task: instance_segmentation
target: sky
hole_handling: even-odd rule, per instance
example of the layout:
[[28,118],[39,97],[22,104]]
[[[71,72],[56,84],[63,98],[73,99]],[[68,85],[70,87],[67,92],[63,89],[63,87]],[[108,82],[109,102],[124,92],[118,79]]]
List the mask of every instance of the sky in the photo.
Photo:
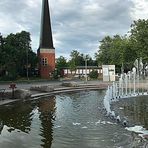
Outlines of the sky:
[[[52,26],[53,37],[53,41],[56,52],[56,57],[63,56],[68,59],[72,50],[76,50],[84,54],[89,54],[93,58],[95,53],[98,51],[100,42],[105,36],[113,36],[117,34],[122,36],[126,34],[130,30],[130,26],[134,20],[143,19],[148,19],[148,0],[49,0],[51,20]],[[0,31],[3,36],[6,36],[11,33],[15,33],[20,32],[23,30],[30,32],[32,41],[31,43],[33,52],[36,52],[39,46],[40,28],[41,16],[42,0],[0,0]]]

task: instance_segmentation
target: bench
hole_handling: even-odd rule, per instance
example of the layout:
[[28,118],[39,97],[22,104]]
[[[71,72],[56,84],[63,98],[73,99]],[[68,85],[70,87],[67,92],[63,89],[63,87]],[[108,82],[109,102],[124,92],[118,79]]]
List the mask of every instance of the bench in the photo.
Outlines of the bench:
[[4,95],[6,89],[0,89],[0,99],[3,99]]

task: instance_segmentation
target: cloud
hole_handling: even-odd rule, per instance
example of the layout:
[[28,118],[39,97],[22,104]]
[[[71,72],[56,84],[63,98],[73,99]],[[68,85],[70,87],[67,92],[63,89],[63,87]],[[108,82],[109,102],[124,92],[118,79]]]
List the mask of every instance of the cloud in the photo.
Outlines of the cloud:
[[[79,0],[49,0],[52,26],[53,37],[54,45],[56,49],[56,55],[57,57],[61,55],[67,57],[69,56],[71,51],[75,49],[82,53],[87,54],[93,55],[98,49],[100,39],[101,41],[105,36],[109,35],[111,36],[116,34],[123,35],[127,33],[133,20],[140,18],[147,18],[148,9],[147,11],[148,3],[146,0],[110,0],[87,0],[83,1]],[[11,33],[15,33],[24,30],[31,32],[32,44],[32,48],[35,52],[39,45],[40,28],[41,10],[42,6],[40,0],[20,0],[14,1],[6,0],[0,2],[1,11],[0,12],[0,23],[1,33],[5,35]]]
[[147,10],[148,6],[148,1],[146,0],[140,0],[142,1],[136,0],[132,0],[133,4],[134,2],[134,7],[132,8],[131,15],[134,20],[143,19],[147,19],[148,17],[148,8]]
[[58,34],[57,40],[61,40],[59,49],[62,45],[65,49],[63,47],[63,52],[70,51],[74,49],[80,49],[80,52],[91,53],[91,55],[93,55],[91,51],[96,52],[97,47],[98,49],[99,42],[104,36],[108,35],[121,34],[121,35],[125,34],[128,30],[130,26],[131,22],[130,10],[130,6],[132,6],[132,2],[128,1],[124,2],[120,0],[105,1],[103,0],[90,0],[82,1],[78,0],[68,2],[65,0],[61,2],[57,1],[56,3],[52,2],[52,10],[51,8],[53,15],[53,31],[55,32],[59,32]]

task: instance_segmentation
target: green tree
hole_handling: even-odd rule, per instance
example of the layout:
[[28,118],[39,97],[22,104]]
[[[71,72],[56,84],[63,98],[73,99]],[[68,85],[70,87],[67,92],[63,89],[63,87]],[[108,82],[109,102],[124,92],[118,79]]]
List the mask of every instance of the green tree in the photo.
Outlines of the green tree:
[[62,78],[64,73],[63,72],[63,68],[69,67],[68,66],[68,64],[65,57],[61,56],[60,57],[56,59],[56,74],[61,76]]
[[70,55],[71,59],[73,62],[74,64],[75,62],[75,66],[85,66],[85,58],[87,58],[87,62],[88,66],[96,66],[97,65],[95,60],[92,59],[90,55],[86,54],[85,56],[84,54],[77,51],[78,50],[73,50]]
[[71,72],[76,70],[76,66],[77,67],[74,60],[72,59],[70,60],[69,60],[68,64],[69,68],[71,71]]
[[[83,59],[85,63],[85,58],[87,59],[87,65],[90,66],[98,66],[98,65],[95,59],[94,61],[91,56],[87,54],[84,58],[84,56],[83,55]],[[84,66],[86,64],[82,65]]]
[[96,61],[97,59],[99,65],[104,65],[102,64],[107,65],[112,64],[121,65],[123,61],[123,57],[122,42],[122,38],[119,36],[117,35],[113,37],[114,38],[108,36],[103,39],[100,43],[101,43],[99,48],[98,53],[95,54],[96,57]]
[[38,61],[37,58],[36,54],[31,50],[31,44],[30,33],[25,31],[22,31],[22,32],[14,34],[10,34],[6,37],[2,39],[4,40],[3,47],[1,47],[2,51],[2,59],[1,61],[3,69],[5,70],[8,78],[14,79],[18,76],[26,76],[26,69],[28,68],[30,72],[30,75],[32,72],[30,71],[35,68]]
[[60,57],[56,59],[56,67],[57,69],[61,69],[67,67],[67,62],[65,57],[61,56]]
[[83,58],[83,54],[79,54],[81,53],[76,50],[73,50],[70,55],[72,63],[75,63],[76,66],[80,66],[83,65],[84,61]]
[[116,72],[120,72],[122,64],[124,64],[124,67],[127,72],[132,66],[133,60],[134,62],[134,57],[135,53],[132,47],[131,48],[131,43],[130,39],[125,36],[122,36],[116,35],[112,37],[106,36],[101,42],[98,52],[98,53],[95,54],[97,60],[99,65],[103,65],[104,64],[109,65],[107,64],[115,65],[116,67]]
[[142,60],[143,58],[145,62],[148,61],[148,20],[140,19],[138,20],[133,22],[132,26],[131,24],[131,29],[130,34],[131,32],[130,39],[132,44],[131,45],[132,49],[134,50],[136,54],[134,55],[136,60],[136,58],[138,58],[142,57]]
[[96,70],[92,70],[89,75],[89,77],[93,79],[97,79],[98,77],[98,71]]
[[98,51],[95,55],[96,59],[97,60],[99,65],[105,64],[109,64],[111,60],[111,52],[112,42],[112,38],[108,36],[107,36],[101,41],[100,42],[100,46]]
[[2,35],[1,34],[0,32],[0,58],[1,56],[0,61],[0,76],[2,76],[5,72],[4,73],[4,68],[5,58],[4,58],[6,55],[3,48],[4,43],[4,39]]

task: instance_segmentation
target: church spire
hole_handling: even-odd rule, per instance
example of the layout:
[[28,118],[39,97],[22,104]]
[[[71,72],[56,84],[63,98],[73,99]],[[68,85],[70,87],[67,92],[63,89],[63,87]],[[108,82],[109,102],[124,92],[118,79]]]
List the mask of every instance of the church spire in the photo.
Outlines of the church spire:
[[40,39],[40,48],[54,49],[53,44],[52,34],[51,25],[50,16],[49,7],[48,0],[42,0],[42,14],[41,18],[42,16],[41,20],[42,18],[41,22],[41,26]]
[[49,79],[48,78],[52,77],[52,74],[55,69],[55,48],[53,47],[53,43],[51,27],[50,17],[49,8],[48,0],[42,0],[42,12],[41,25],[40,40],[38,52],[39,61],[39,67],[40,77]]

